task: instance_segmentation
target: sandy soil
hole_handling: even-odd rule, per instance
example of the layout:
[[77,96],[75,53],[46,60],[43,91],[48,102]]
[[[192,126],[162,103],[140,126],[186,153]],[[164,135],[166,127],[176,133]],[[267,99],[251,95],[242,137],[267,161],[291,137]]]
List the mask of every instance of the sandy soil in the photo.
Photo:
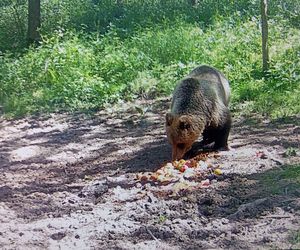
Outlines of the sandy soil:
[[271,173],[282,170],[288,165],[299,164],[300,160],[299,151],[296,155],[284,157],[284,153],[290,148],[299,148],[300,137],[299,117],[273,122],[259,118],[247,119],[236,116],[230,138],[231,151],[219,152],[220,157],[215,160],[224,172],[223,176],[204,189],[183,192],[174,196],[158,195],[161,186],[142,185],[135,180],[136,174],[146,171],[154,171],[165,162],[170,161],[171,149],[167,142],[164,130],[164,115],[169,105],[169,100],[147,101],[134,104],[123,104],[118,107],[112,107],[92,115],[82,114],[58,114],[14,120],[0,119],[0,249],[7,249],[204,249],[213,248],[233,249],[300,248],[300,190],[279,184],[279,192],[273,192],[264,181]]

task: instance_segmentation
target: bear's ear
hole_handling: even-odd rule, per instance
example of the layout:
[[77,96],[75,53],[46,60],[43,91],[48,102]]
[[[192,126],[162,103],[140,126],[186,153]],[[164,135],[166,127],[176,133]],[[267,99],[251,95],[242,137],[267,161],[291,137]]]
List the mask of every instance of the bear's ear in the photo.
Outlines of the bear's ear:
[[171,113],[167,113],[166,116],[166,126],[171,126],[173,122],[174,118],[174,115]]
[[180,117],[179,120],[179,129],[183,130],[187,129],[185,130],[189,130],[191,127],[192,122],[190,118],[190,117],[184,115]]

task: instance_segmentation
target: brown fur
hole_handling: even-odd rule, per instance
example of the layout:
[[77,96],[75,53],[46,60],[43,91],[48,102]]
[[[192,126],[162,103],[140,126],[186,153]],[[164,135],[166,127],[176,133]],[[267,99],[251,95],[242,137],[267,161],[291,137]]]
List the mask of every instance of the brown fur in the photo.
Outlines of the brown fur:
[[214,142],[214,149],[228,148],[227,142],[231,124],[231,115],[228,106],[230,95],[229,83],[223,74],[214,68],[204,65],[196,68],[185,78],[180,81],[174,91],[171,108],[171,112],[166,114],[166,130],[168,139],[172,147],[172,160],[181,159],[187,151],[190,150],[194,142],[198,139],[201,134],[203,135],[203,143],[208,144]]

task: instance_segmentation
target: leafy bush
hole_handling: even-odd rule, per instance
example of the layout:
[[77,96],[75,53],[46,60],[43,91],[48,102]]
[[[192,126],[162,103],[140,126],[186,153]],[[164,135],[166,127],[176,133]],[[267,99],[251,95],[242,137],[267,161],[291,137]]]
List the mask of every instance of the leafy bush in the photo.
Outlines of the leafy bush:
[[[122,0],[66,0],[62,1],[54,0],[41,0],[41,12],[42,24],[41,31],[43,35],[49,35],[61,28],[89,32],[99,32],[103,34],[110,30],[112,26],[115,27],[121,37],[129,37],[137,28],[144,29],[150,28],[157,24],[160,25],[166,22],[171,23],[179,19],[191,24],[198,23],[203,29],[214,23],[215,18],[219,16],[230,17],[239,12],[239,19],[244,21],[254,16],[258,16],[260,12],[259,8],[260,4],[260,0],[245,0],[237,1],[227,0],[221,1],[205,0],[199,1],[198,5],[192,6],[189,0]],[[0,4],[0,51],[22,49],[26,44],[27,16],[27,0],[2,0]],[[269,13],[271,18],[285,18],[289,24],[293,25],[299,28],[300,19],[300,5],[298,1],[289,0],[285,1],[281,0],[276,0],[269,3]]]
[[96,62],[94,58],[92,49],[88,48],[84,43],[79,42],[78,37],[70,35],[67,39],[62,37],[63,33],[59,32],[55,36],[49,39],[45,38],[41,47],[37,48],[31,48],[22,56],[16,59],[12,59],[6,56],[3,60],[7,62],[2,66],[1,71],[7,73],[1,77],[2,84],[1,99],[6,109],[19,113],[23,113],[46,109],[64,108],[66,107],[71,108],[75,107],[80,108],[87,100],[91,101],[100,98],[98,92],[96,95],[94,91],[100,91],[104,88],[101,77],[93,74],[93,72]]
[[[52,36],[44,37],[41,47],[31,48],[25,53],[17,58],[11,58],[8,54],[1,57],[1,101],[6,111],[20,114],[37,111],[63,109],[92,109],[97,108],[108,102],[113,102],[121,99],[130,100],[139,96],[154,96],[170,94],[177,81],[198,64],[211,64],[224,71],[231,81],[233,93],[233,107],[238,108],[238,103],[255,101],[253,108],[274,116],[289,115],[299,111],[299,105],[296,98],[299,93],[299,53],[300,49],[296,42],[300,37],[299,31],[291,28],[286,32],[286,22],[273,24],[270,31],[273,35],[271,50],[274,54],[269,77],[263,80],[259,74],[261,67],[260,35],[258,31],[259,20],[254,18],[246,22],[238,22],[236,17],[228,18],[219,18],[211,28],[202,29],[196,24],[191,24],[179,19],[173,22],[168,22],[145,29],[138,29],[132,36],[125,39],[119,36],[114,26],[106,35],[88,34],[59,30]],[[295,41],[283,48],[282,43],[287,40]],[[288,101],[285,95],[289,95]]]
[[[201,1],[203,4],[192,7],[187,0],[167,1],[123,1],[118,5],[113,1],[91,1],[75,0],[59,1],[51,0],[42,2],[42,8],[47,17],[43,22],[43,39],[39,47],[24,48],[21,53],[14,51],[0,54],[0,103],[6,113],[17,115],[35,112],[82,109],[97,109],[108,103],[112,103],[121,99],[130,100],[140,97],[153,97],[170,94],[178,80],[199,64],[209,64],[221,69],[231,81],[232,93],[232,109],[244,112],[257,111],[273,117],[281,117],[299,113],[299,68],[299,46],[300,32],[290,19],[284,18],[277,13],[269,22],[271,66],[268,76],[264,78],[261,72],[261,46],[260,21],[256,14],[258,1],[229,1],[225,4],[218,1]],[[8,48],[14,40],[20,42],[16,47],[21,46],[22,41],[16,38],[23,33],[13,33],[12,38],[7,38],[8,27],[5,34],[0,32],[1,49]],[[7,1],[2,10],[9,17],[11,4]],[[24,0],[12,0],[21,8],[25,8]],[[2,17],[0,17],[0,31],[5,26]],[[283,5],[280,1],[274,8]]]
[[0,2],[0,52],[6,50],[13,50],[24,47],[26,45],[26,41],[25,36],[26,38],[27,22],[27,13],[26,9],[27,5],[27,0],[12,0],[14,1],[3,0],[2,7]]

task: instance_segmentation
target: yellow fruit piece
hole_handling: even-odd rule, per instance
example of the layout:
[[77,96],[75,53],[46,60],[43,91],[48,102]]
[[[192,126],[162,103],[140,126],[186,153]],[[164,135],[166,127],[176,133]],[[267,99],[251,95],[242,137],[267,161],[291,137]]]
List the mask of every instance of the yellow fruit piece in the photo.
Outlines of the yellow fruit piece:
[[183,159],[182,158],[179,162],[179,164],[183,165],[186,161]]
[[222,173],[221,169],[218,169],[218,168],[214,170],[214,174],[217,175],[221,175]]
[[158,181],[163,182],[165,179],[165,177],[161,175],[160,174],[157,178]]

